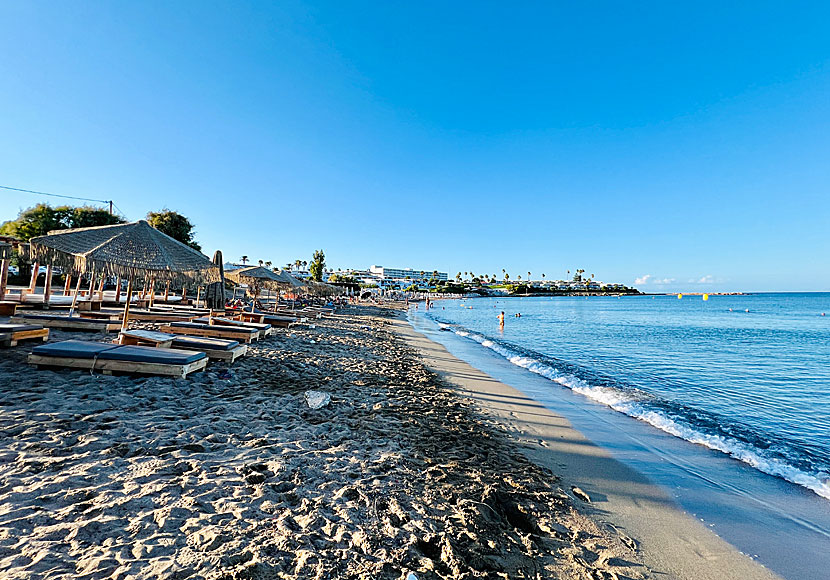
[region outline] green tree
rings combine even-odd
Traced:
[[[147,215],[147,220],[150,225],[169,236],[195,249],[200,251],[201,247],[194,239],[194,226],[188,218],[174,211],[165,208],[157,212],[149,212]]]
[[[321,282],[323,273],[326,265],[325,262],[325,255],[322,249],[314,252],[312,261],[309,266],[311,278],[316,281]]]
[[[44,235],[53,230],[80,228],[124,223],[124,219],[119,216],[113,215],[102,209],[88,206],[75,207],[71,206],[64,206],[52,207],[47,204],[39,204],[34,207],[21,211],[16,219],[4,222],[0,227],[0,234],[12,236],[22,240],[27,241],[33,237]]]
[[[243,255],[242,257],[241,255],[241,261],[244,266],[247,263],[249,259],[247,255]]]

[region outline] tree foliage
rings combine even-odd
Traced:
[[[147,220],[150,225],[169,236],[197,250],[201,251],[201,247],[194,239],[194,226],[188,218],[174,211],[165,208],[157,212],[149,212],[147,215]]]
[[[322,249],[314,252],[312,261],[309,267],[311,279],[320,282],[322,281],[323,274],[325,267],[325,255]]]
[[[76,207],[70,206],[64,206],[52,207],[47,204],[39,204],[34,207],[21,211],[17,219],[4,222],[0,227],[0,234],[12,236],[25,241],[37,236],[45,235],[52,230],[68,229],[118,224],[126,221],[122,218],[97,207],[83,206]]]

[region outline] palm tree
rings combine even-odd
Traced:
[[[541,276],[541,277],[544,282],[545,277],[545,273],[542,273]]]
[[[303,262],[302,260],[302,266],[304,270],[307,269],[308,262],[304,260]]]
[[[517,278],[518,281],[520,282],[522,278],[521,275],[518,275]]]
[[[294,262],[294,266],[295,266],[297,270],[299,270],[301,265],[302,265],[302,260],[298,259],[297,258]]]
[[[504,278],[505,282],[509,281],[510,275],[509,277],[509,273],[505,272],[504,274]]]
[[[243,255],[241,258],[241,263],[242,261],[243,265],[247,263],[248,261],[248,257],[247,255]]]
[[[262,267],[264,263],[265,262],[261,259],[257,261],[259,262],[258,263],[260,267]]]
[[[529,270],[527,273],[528,276],[527,279],[529,283],[531,279],[531,273]]]

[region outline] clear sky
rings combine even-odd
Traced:
[[[580,267],[604,281],[636,282],[642,290],[830,290],[830,3],[824,2],[328,2],[7,2],[0,3],[0,185],[113,200],[129,220],[165,206],[190,216],[206,254],[221,248],[229,260],[244,255],[283,264],[324,248],[330,267],[392,266],[482,273],[560,277]],[[14,218],[19,210],[46,198],[0,190],[0,220]]]

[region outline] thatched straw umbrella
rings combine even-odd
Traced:
[[[229,271],[224,274],[227,278],[239,284],[246,284],[254,290],[254,296],[252,306],[252,312],[254,311],[256,299],[263,288],[279,290],[291,286],[291,283],[279,274],[260,266],[254,266]]]
[[[56,231],[30,240],[31,252],[36,260],[63,267],[67,271],[80,275],[86,273],[98,276],[117,276],[129,280],[122,329],[127,329],[133,280],[137,277],[151,277],[162,280],[194,280],[215,281],[218,276],[217,268],[208,258],[196,250],[170,237],[149,225],[145,220],[134,223]]]

